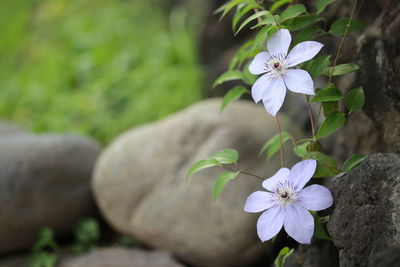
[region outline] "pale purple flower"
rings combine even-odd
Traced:
[[[317,211],[325,209],[331,206],[333,202],[333,198],[331,193],[327,188],[317,184],[311,185],[303,189],[306,183],[310,180],[314,173],[316,168],[316,160],[309,159],[300,162],[293,166],[291,170],[286,168],[282,168],[273,176],[265,180],[261,185],[270,192],[258,191],[253,193],[247,198],[244,209],[247,212],[255,213],[264,211],[259,218],[257,224],[257,232],[259,237],[263,242],[268,240],[278,234],[283,225],[286,232],[299,243],[310,244],[314,229],[314,222],[313,217],[308,210]]]
[[[305,70],[297,69],[290,69],[290,68],[313,58],[320,50],[323,46],[321,43],[313,41],[306,41],[298,44],[287,54],[289,46],[291,42],[291,35],[287,29],[281,29],[271,36],[267,43],[267,52],[262,52],[257,54],[249,66],[249,71],[253,74],[258,75],[263,74],[254,84],[251,91],[253,99],[257,103],[262,99],[265,109],[274,117],[282,105],[286,94],[286,87],[293,92],[311,95],[315,95],[313,82],[311,77]]]

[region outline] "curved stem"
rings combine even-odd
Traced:
[[[306,96],[308,111],[310,119],[312,131],[312,133],[313,141],[315,138],[315,125],[312,113],[311,107],[309,101],[309,97],[307,94]]]
[[[279,136],[280,148],[280,158],[281,168],[285,167],[284,166],[284,153],[283,146],[282,133],[279,119],[278,114],[276,114],[275,119],[278,132]]]
[[[330,83],[332,78],[334,69],[337,63],[338,58],[345,39],[346,37],[353,18],[355,9],[357,2],[357,0],[354,0],[354,4],[353,5],[348,23],[346,24],[346,28],[343,36],[339,45],[334,61],[333,67],[331,73],[330,72],[328,83]]]
[[[227,170],[236,172],[238,171],[243,174],[257,178],[263,180],[265,180],[265,178],[249,172],[248,171],[240,170],[238,167],[235,169],[234,169],[223,165],[219,167],[222,167]]]

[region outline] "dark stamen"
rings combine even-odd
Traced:
[[[287,198],[288,194],[287,192],[283,192],[285,193],[281,194],[282,199],[283,198]]]
[[[278,63],[274,63],[273,67],[276,69],[279,68],[280,64]]]

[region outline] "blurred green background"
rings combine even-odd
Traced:
[[[187,27],[186,15],[183,9],[166,12],[155,1],[89,0],[1,0],[0,4],[0,117],[18,123],[35,132],[51,131],[77,133],[90,135],[103,143],[109,142],[125,129],[164,117],[202,98],[202,71],[197,61],[196,44],[196,33],[193,27]]]

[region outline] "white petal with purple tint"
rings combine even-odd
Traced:
[[[258,54],[257,54],[249,66],[249,72],[255,75],[258,75],[266,72],[265,67],[265,66],[267,63],[268,58],[270,57],[268,52],[262,52]]]
[[[257,232],[259,237],[263,242],[268,240],[275,236],[275,235],[279,233],[279,232],[282,227],[284,219],[284,212],[282,208],[280,207],[274,207],[262,213],[257,222]]]
[[[281,168],[276,174],[269,178],[263,181],[262,186],[266,189],[270,191],[273,191],[277,183],[278,184],[280,182],[284,182],[288,176],[290,172],[291,171],[287,168]]]
[[[257,191],[253,193],[247,198],[244,209],[244,211],[254,213],[263,211],[270,208],[275,205],[277,204],[275,199],[271,193],[263,191]]]
[[[320,51],[323,46],[321,43],[313,41],[306,41],[298,44],[294,47],[291,50],[287,57],[289,64],[288,62],[288,67],[296,66],[297,65],[311,59]]]
[[[313,235],[314,229],[314,220],[312,215],[305,209],[295,204],[286,207],[285,211],[284,226],[285,231],[294,239],[298,242],[304,244],[311,244],[311,239]]]
[[[267,49],[271,56],[283,55],[286,56],[289,46],[291,42],[291,37],[290,32],[286,29],[281,29],[271,36],[267,42]]]
[[[333,198],[331,192],[326,187],[319,185],[315,184],[305,188],[299,192],[299,204],[306,209],[316,211],[323,210],[329,207],[333,204]]]
[[[300,162],[294,165],[291,170],[287,180],[293,183],[296,187],[297,191],[300,191],[311,178],[315,172],[317,163],[316,160],[312,159],[308,159]]]
[[[262,98],[264,106],[268,113],[272,115],[273,116],[275,116],[277,112],[278,112],[282,105],[286,94],[286,87],[284,82],[282,78],[281,78],[276,79],[271,81]]]
[[[284,75],[283,74],[283,78],[288,89],[292,91],[292,92],[305,94],[309,95],[313,95],[315,94],[313,81],[310,75],[306,71],[299,69],[288,69]]]
[[[258,103],[263,97],[267,89],[271,87],[271,82],[272,82],[267,74],[265,74],[257,79],[255,83],[253,85],[251,91],[252,96],[255,103]]]

